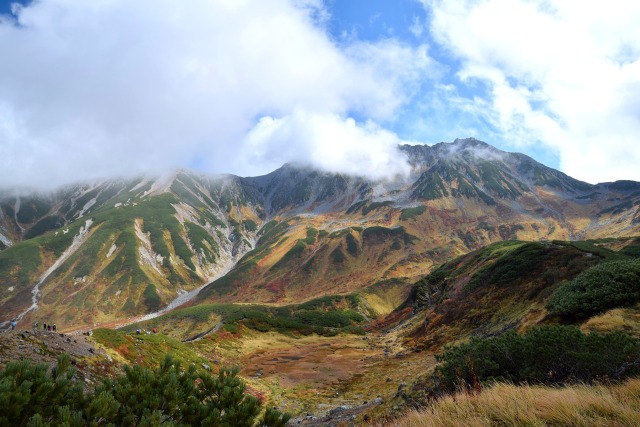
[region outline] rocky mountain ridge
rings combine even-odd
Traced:
[[[412,168],[411,175],[374,182],[363,178],[329,173],[290,164],[262,177],[205,176],[183,171],[161,179],[138,178],[64,187],[52,193],[26,196],[0,191],[0,305],[7,318],[21,316],[28,320],[44,316],[60,318],[59,324],[83,326],[140,316],[161,308],[180,295],[205,286],[194,302],[254,302],[283,303],[302,302],[323,295],[348,293],[360,289],[370,289],[372,295],[409,292],[406,285],[427,273],[433,265],[495,241],[518,238],[527,240],[570,239],[637,235],[640,228],[640,183],[628,181],[590,185],[547,167],[522,154],[506,153],[473,138],[446,143],[400,147]]]

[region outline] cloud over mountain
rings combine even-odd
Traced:
[[[286,161],[301,161],[330,171],[372,175],[402,173],[403,163],[394,146],[404,139],[430,143],[473,135],[510,151],[522,151],[573,176],[591,182],[640,178],[638,139],[640,132],[640,3],[622,0],[600,3],[556,0],[465,0],[457,2],[438,0],[400,0],[391,7],[385,2],[334,2],[326,0],[191,0],[98,0],[89,2],[77,0],[22,0],[27,6],[14,6],[12,15],[0,15],[0,181],[4,186],[25,185],[49,186],[97,177],[185,168],[250,175],[266,172]]]
[[[408,175],[410,169],[405,156],[399,150],[397,146],[403,142],[394,134],[381,128],[371,121],[359,127],[353,119],[342,120],[338,115],[325,115],[311,114],[297,110],[291,115],[281,118],[264,117],[249,133],[243,145],[244,152],[239,158],[241,169],[248,170],[255,164],[266,165],[265,173],[278,167],[284,162],[291,161],[310,164],[326,171],[362,176],[373,179],[390,178]]]
[[[14,18],[0,18],[0,48],[4,54],[0,67],[0,179],[4,185],[53,185],[79,179],[179,167],[196,167],[202,170],[251,174],[251,169],[229,170],[230,161],[248,150],[240,141],[254,141],[269,116],[278,121],[295,121],[300,129],[306,126],[300,121],[309,119],[312,128],[321,117],[350,124],[356,133],[370,138],[373,124],[356,124],[348,117],[361,117],[384,123],[409,96],[413,82],[427,73],[431,65],[425,46],[409,46],[396,41],[334,43],[323,28],[325,12],[321,2],[274,0],[256,2],[195,0],[187,3],[164,0],[78,2],[66,0],[44,0],[16,9]],[[266,150],[289,150],[313,163],[317,146],[313,138],[298,138],[285,148],[277,139],[263,140],[261,146]],[[383,142],[396,143],[396,139],[387,133],[369,146],[371,160],[377,157],[375,150],[380,147],[384,156],[391,152]],[[347,152],[363,147],[350,145],[349,137],[340,144]],[[254,161],[270,160],[253,155]],[[363,164],[370,169],[378,163]],[[248,164],[238,160],[235,165]]]

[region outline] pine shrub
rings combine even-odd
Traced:
[[[550,325],[534,328],[522,336],[513,331],[489,338],[473,338],[467,343],[446,349],[437,359],[441,364],[436,370],[436,378],[442,391],[453,392],[460,386],[471,388],[491,381],[507,381],[515,383],[542,384],[552,385],[581,382],[606,381],[614,381],[640,374],[640,340],[619,332],[604,334],[593,333],[584,335],[576,326]]]
[[[550,312],[564,317],[575,318],[585,318],[611,308],[635,304],[640,301],[640,260],[626,260],[608,262],[599,264],[583,272],[574,279],[556,290],[548,302],[547,307]]]
[[[44,364],[34,365],[27,361],[13,362],[0,372],[0,426],[67,426],[71,427],[90,426],[195,426],[280,427],[285,425],[290,417],[274,408],[267,408],[261,418],[261,401],[245,392],[245,385],[237,376],[238,370],[223,369],[217,374],[199,371],[192,365],[185,369],[170,356],[166,356],[158,368],[152,370],[141,366],[125,367],[125,374],[114,380],[107,379],[92,392],[83,394],[82,384],[75,380],[69,357],[64,355],[59,358],[57,366],[51,370]]]

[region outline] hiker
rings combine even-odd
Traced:
[[[137,335],[140,335],[141,331],[140,329],[137,329],[136,332]]]
[[[43,328],[46,332],[47,329],[47,325],[46,322],[44,323],[43,324]]]
[[[11,329],[14,330],[16,326],[16,324],[17,324],[15,319],[12,319],[11,324]]]
[[[52,329],[51,325],[49,325],[51,324],[47,325],[47,331],[49,331],[49,333]]]
[[[38,322],[36,322],[38,321],[34,322],[34,327],[33,325],[34,330],[38,328]]]
[[[153,330],[154,335],[156,332],[157,334],[157,330],[155,327]]]
[[[55,333],[56,330],[56,323],[55,325],[54,323],[52,328]]]

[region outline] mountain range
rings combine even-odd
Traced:
[[[328,295],[360,294],[371,316],[387,315],[397,309],[415,291],[409,286],[446,261],[496,242],[518,239],[532,241],[579,240],[640,235],[640,183],[629,180],[590,185],[539,163],[526,155],[501,151],[483,142],[470,138],[432,145],[404,145],[399,147],[411,167],[411,174],[375,181],[360,177],[325,172],[303,165],[289,164],[260,177],[208,176],[183,170],[161,178],[114,179],[66,186],[55,191],[25,194],[12,189],[0,189],[0,322],[16,318],[27,322],[54,320],[65,330],[126,323],[175,307],[219,303],[301,304]]]

